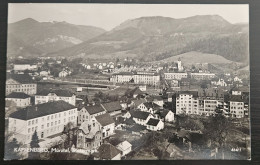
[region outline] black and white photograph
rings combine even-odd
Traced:
[[[8,14],[5,95],[5,103],[4,160],[195,160],[251,160],[250,81],[249,28],[249,4],[127,4],[83,3],[8,3]]]

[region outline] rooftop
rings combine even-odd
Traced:
[[[102,126],[106,126],[110,124],[115,123],[115,122],[111,116],[107,113],[106,113],[102,115],[100,115],[95,117],[96,119]]]
[[[6,76],[6,80],[11,79],[12,79],[22,84],[26,84],[35,83],[31,76],[27,74],[7,74]]]
[[[30,96],[22,92],[14,92],[10,93],[10,94],[5,97],[7,98],[18,98],[23,99],[31,97]]]
[[[131,111],[130,113],[132,117],[140,119],[146,120],[150,114],[149,112],[139,111]]]
[[[156,126],[157,126],[160,121],[159,119],[150,118],[148,122],[147,121],[147,125]]]
[[[57,101],[55,102],[49,102],[41,104],[39,104],[27,107],[17,111],[11,114],[10,117],[19,119],[24,120],[28,120],[44,116],[61,112],[69,110],[76,108],[76,107],[64,101]]]
[[[102,105],[105,110],[110,113],[111,112],[117,111],[122,109],[121,105],[120,105],[119,101],[117,101],[113,102],[103,103]]]
[[[114,146],[108,143],[104,143],[106,144],[102,144],[98,149],[99,154],[98,154],[101,159],[105,159],[110,160],[119,154],[120,154],[120,150],[118,149]]]
[[[58,89],[47,89],[49,90],[45,89],[41,91],[36,95],[46,96],[51,93],[54,93],[58,96],[66,97],[70,97],[74,95],[73,93],[68,90]]]
[[[105,111],[103,107],[100,105],[95,105],[93,106],[89,106],[83,107],[86,109],[90,115],[91,115]]]

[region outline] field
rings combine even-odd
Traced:
[[[229,60],[228,60],[221,56],[214,54],[209,54],[193,51],[186,53],[171,57],[164,59],[158,62],[171,62],[178,61],[179,57],[184,65],[187,64],[204,63],[220,63],[224,64],[233,62]]]

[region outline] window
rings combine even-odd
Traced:
[[[45,137],[44,136],[44,132],[41,132],[41,138]]]
[[[32,126],[34,124],[34,120],[32,120]]]
[[[47,123],[47,127],[49,127],[49,123]]]
[[[36,125],[35,130],[36,132],[38,127]]]
[[[36,119],[35,123],[37,124],[38,123],[38,119]]]
[[[48,115],[47,120],[49,120],[50,116],[49,117]]]
[[[28,130],[28,133],[30,133],[31,129],[30,127]]]
[[[51,115],[51,119],[53,119],[53,115]]]
[[[41,125],[41,129],[44,129],[44,125]]]
[[[53,126],[53,122],[51,122],[51,126]]]

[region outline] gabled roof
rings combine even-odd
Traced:
[[[50,90],[45,89],[41,91],[36,95],[46,96],[51,93],[55,93],[57,96],[66,97],[72,97],[74,94],[68,90],[58,89],[48,89]]]
[[[65,111],[70,110],[76,108],[76,107],[64,101],[58,101],[54,102],[49,102],[41,104],[39,104],[27,107],[17,111],[11,114],[10,117],[19,119],[23,120],[27,120],[31,119],[48,115]]]
[[[120,150],[118,149],[114,146],[108,143],[105,143],[101,145],[98,149],[99,154],[98,154],[101,160],[102,159],[111,160],[113,158],[119,154],[120,154]]]
[[[98,122],[103,126],[106,126],[110,124],[115,123],[115,122],[111,116],[107,113],[100,115],[95,117]]]
[[[98,123],[91,121],[86,121],[84,122],[83,122],[79,128],[80,131],[81,129],[86,136],[87,134],[86,138],[93,139],[96,134],[96,133],[100,131],[100,125]]]
[[[146,103],[142,103],[149,109],[150,108],[157,109],[161,107],[157,104],[152,102],[144,102]]]
[[[105,111],[103,107],[100,105],[95,105],[93,106],[86,106],[85,108],[88,112],[90,115],[91,115]]]
[[[31,97],[30,96],[22,92],[14,92],[10,93],[10,94],[5,97],[7,98],[18,98],[23,99]]]
[[[116,102],[110,102],[101,104],[102,107],[103,105],[103,107],[106,111],[110,113],[111,112],[117,111],[122,109],[121,105],[120,105],[119,101],[114,101]]]
[[[149,112],[139,111],[131,111],[130,113],[133,118],[138,118],[139,119],[146,120],[150,114]]]
[[[136,105],[134,106],[139,106],[141,104],[145,102],[147,102],[146,99],[141,98],[141,99],[136,100],[132,100],[132,102]]]
[[[151,117],[147,123],[148,124],[146,125],[157,126],[160,121],[160,120],[152,118]]]
[[[168,110],[161,110],[156,113],[160,116],[160,117],[165,118],[166,116],[170,111]]]
[[[129,142],[125,140],[126,141],[124,141],[120,143],[116,146],[119,150],[124,151],[131,147],[132,146]]]
[[[11,79],[12,79],[22,84],[26,84],[35,83],[31,76],[27,74],[7,74],[6,76],[6,80]]]
[[[144,94],[143,93],[138,87],[134,89],[131,93],[134,95]]]

